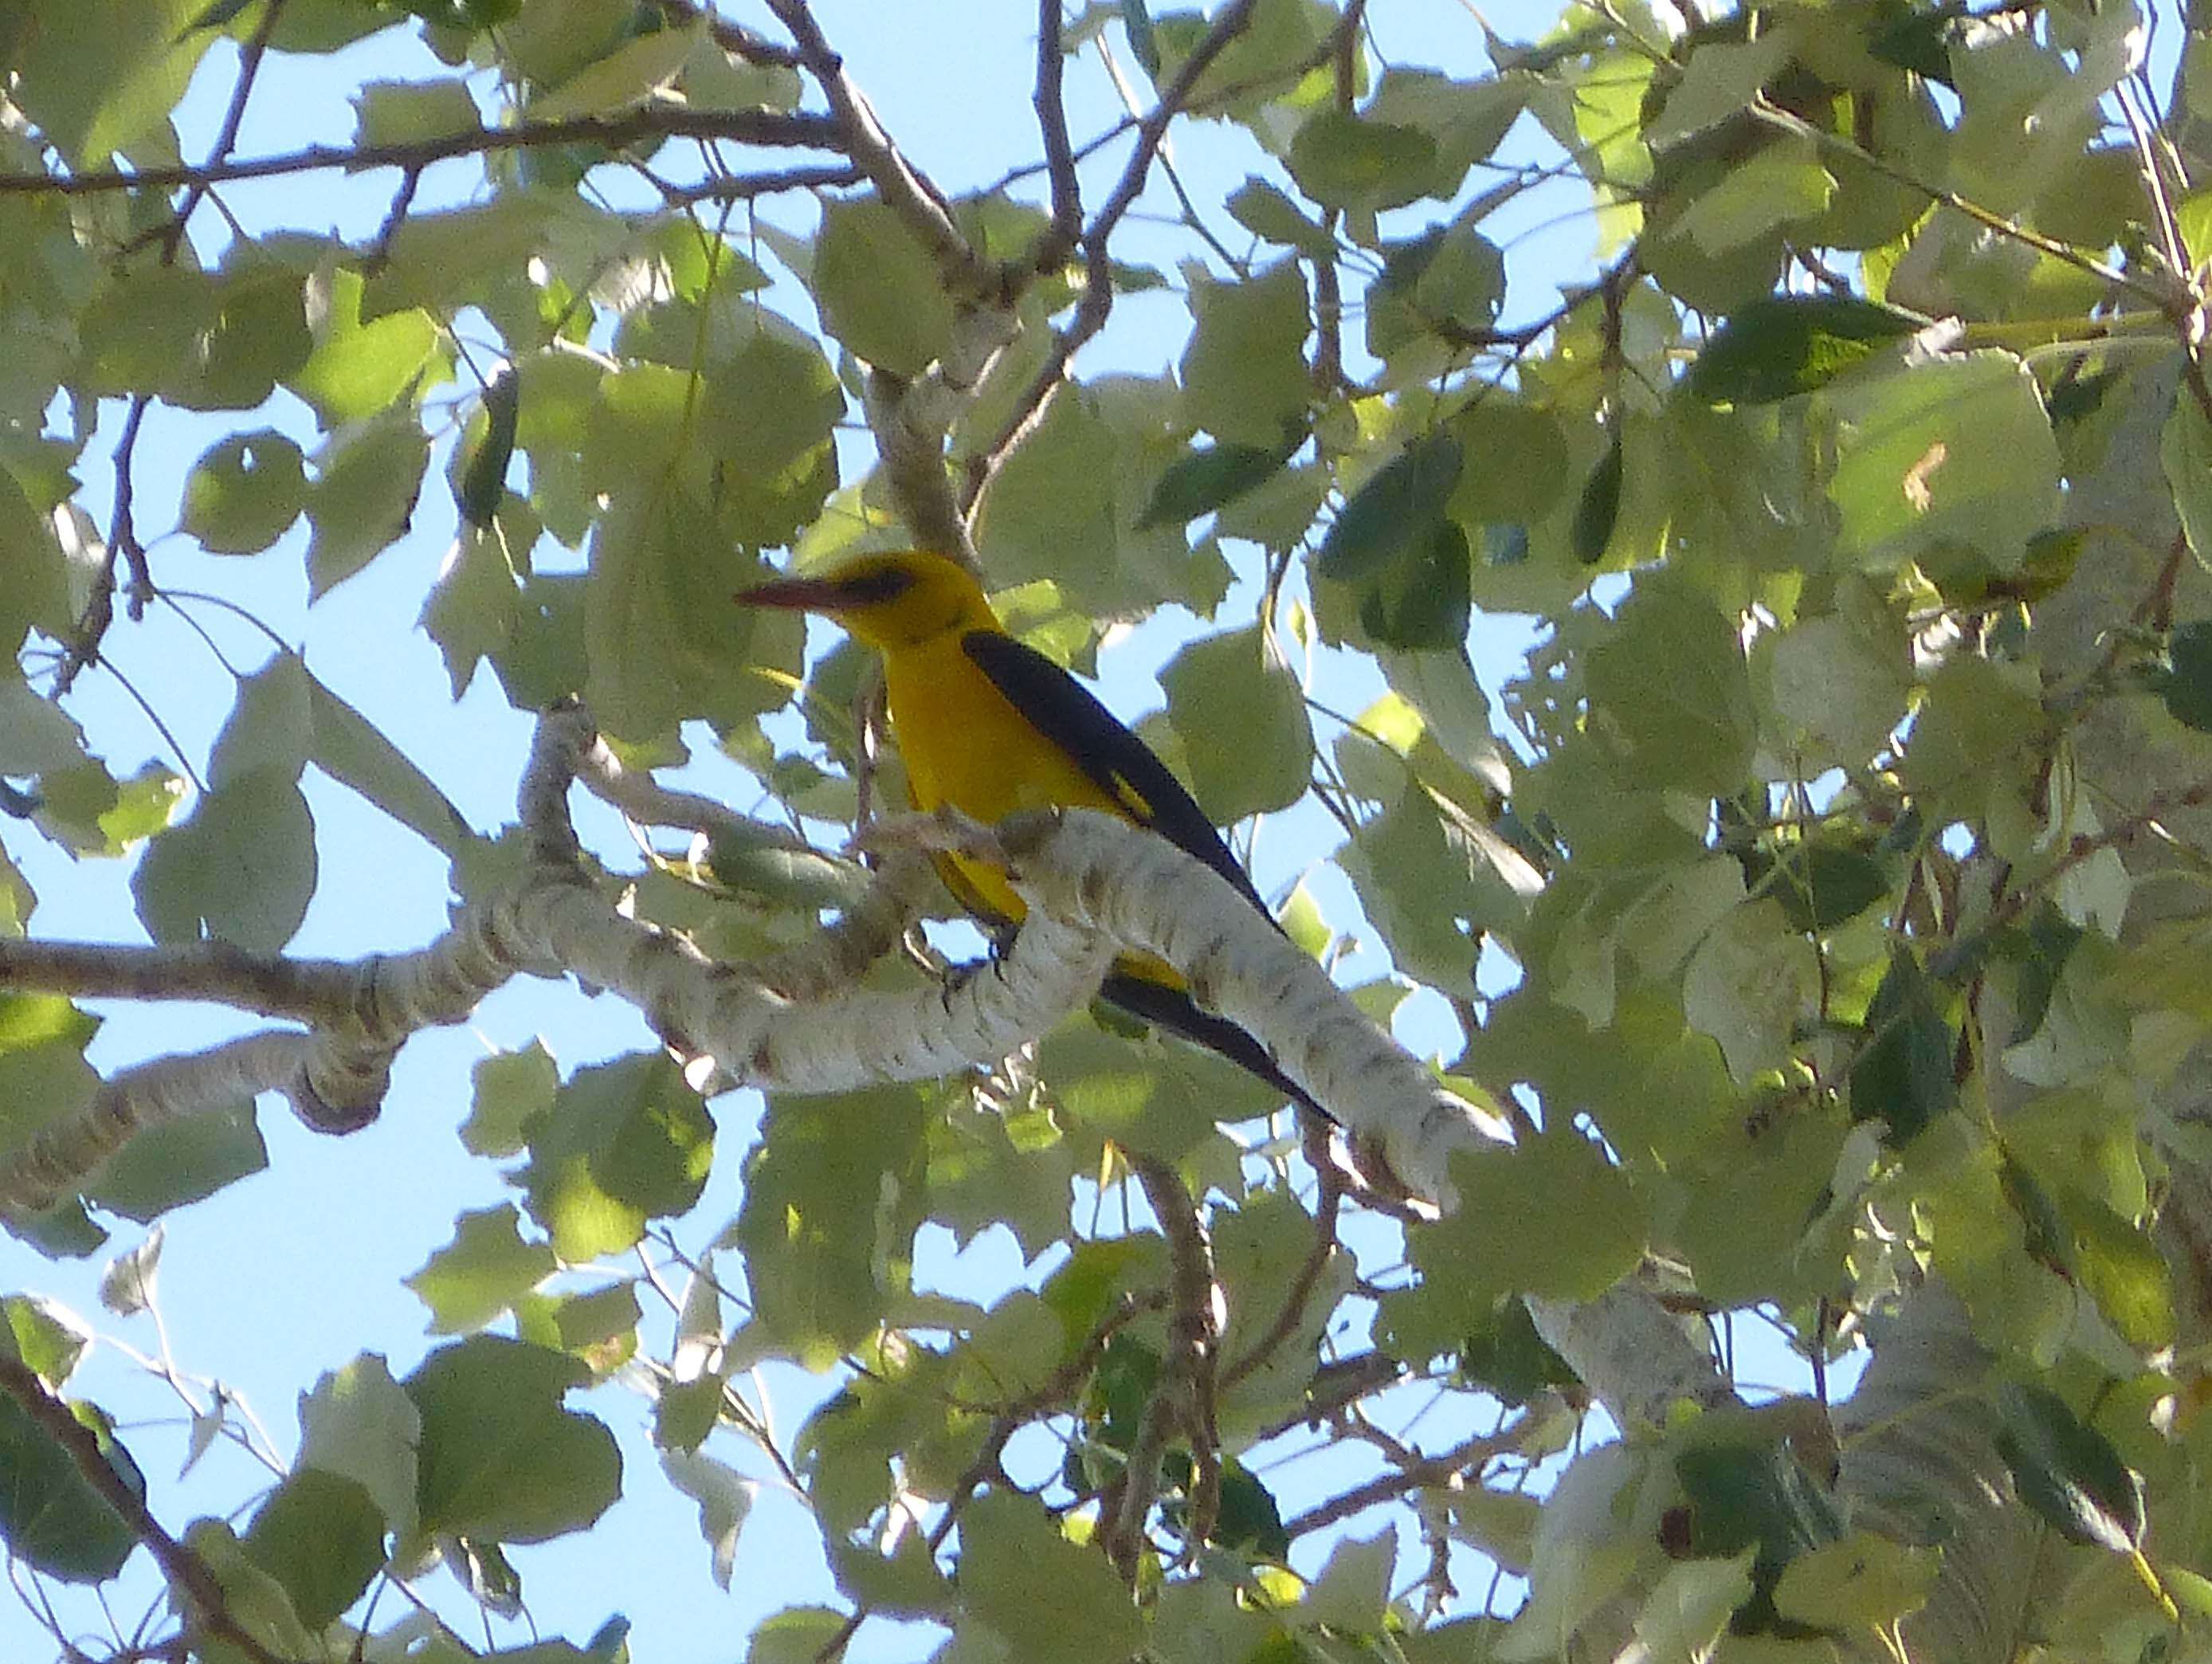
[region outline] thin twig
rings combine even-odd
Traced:
[[[860,184],[866,176],[858,164],[848,162],[782,170],[721,173],[696,185],[679,186],[653,180],[665,206],[678,210],[702,203],[748,200],[783,191],[829,189]]]
[[[1031,269],[1042,274],[1056,270],[1073,252],[1082,234],[1082,210],[1076,160],[1069,136],[1063,92],[1065,58],[1061,0],[1039,0],[1036,76],[1033,100],[1037,116],[1049,178],[1052,212],[1051,225],[1031,252]]]
[[[105,635],[113,620],[116,566],[118,558],[128,567],[131,580],[129,613],[134,622],[143,616],[146,599],[154,591],[147,555],[136,532],[133,512],[135,454],[141,428],[152,396],[140,393],[131,398],[112,461],[115,477],[113,522],[89,600],[57,673],[56,695],[66,694],[82,671],[97,659]]]
[[[845,71],[842,57],[830,46],[804,0],[766,0],[769,6],[792,36],[797,59],[818,82],[830,111],[827,119],[840,136],[834,146],[850,156],[876,185],[880,197],[917,234],[955,288],[980,295],[994,287],[995,275],[981,261],[953,220],[947,198],[894,144],[863,94]]]
[[[1055,334],[1045,361],[989,445],[971,460],[963,488],[963,508],[971,517],[986,484],[1000,462],[1032,427],[1061,380],[1075,352],[1098,333],[1109,319],[1114,301],[1109,244],[1111,234],[1142,191],[1169,124],[1185,106],[1194,88],[1214,60],[1249,21],[1257,0],[1230,0],[1138,129],[1134,149],[1115,187],[1081,236],[1085,270],[1085,290],[1068,326]]]
[[[1291,1540],[1351,1517],[1368,1508],[1397,1500],[1407,1491],[1462,1481],[1491,1461],[1517,1449],[1523,1436],[1522,1424],[1517,1422],[1509,1430],[1489,1436],[1474,1438],[1435,1457],[1421,1459],[1382,1474],[1297,1515],[1285,1524],[1284,1530]]]
[[[251,37],[240,49],[240,71],[228,104],[207,157],[210,161],[219,162],[227,158],[236,142],[248,100],[286,0],[264,0],[262,15]],[[187,230],[189,220],[209,193],[209,183],[191,185],[165,234],[161,264],[173,264]]]
[[[374,144],[351,146],[315,145],[270,155],[128,170],[99,169],[71,173],[0,173],[0,195],[43,194],[79,196],[142,189],[201,188],[216,184],[334,169],[357,172],[374,167],[423,168],[439,161],[512,150],[592,142],[617,149],[649,138],[678,137],[726,141],[769,148],[812,148],[835,151],[844,148],[845,129],[830,117],[805,112],[694,110],[674,105],[651,105],[616,115],[589,114]]]
[[[221,1582],[200,1556],[171,1535],[153,1516],[145,1503],[102,1451],[100,1435],[76,1418],[66,1404],[52,1394],[33,1370],[15,1357],[0,1356],[0,1387],[67,1454],[82,1479],[120,1518],[198,1614],[199,1628],[236,1648],[257,1664],[285,1664],[231,1615]]]

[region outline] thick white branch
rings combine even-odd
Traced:
[[[1041,914],[1101,931],[1121,945],[1163,958],[1186,977],[1199,1004],[1233,1020],[1264,1044],[1285,1073],[1304,1088],[1366,1147],[1377,1148],[1394,1174],[1418,1194],[1452,1205],[1448,1160],[1454,1151],[1487,1148],[1504,1136],[1501,1127],[1451,1092],[1353,1005],[1316,963],[1291,943],[1225,880],[1166,840],[1102,813],[1080,810],[1012,817],[995,831],[1031,910],[1025,936]]]

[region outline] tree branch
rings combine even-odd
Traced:
[[[982,295],[995,288],[995,275],[977,256],[955,223],[946,197],[895,146],[862,93],[845,71],[842,58],[830,45],[804,0],[767,0],[768,6],[793,38],[796,59],[817,82],[830,106],[829,120],[841,136],[836,145],[866,172],[882,197],[922,240],[958,294]]]
[[[1218,1509],[1220,1466],[1216,1416],[1216,1368],[1219,1335],[1219,1300],[1210,1240],[1189,1190],[1168,1163],[1133,1152],[1128,1158],[1168,1243],[1170,1269],[1170,1306],[1165,1355],[1147,1402],[1140,1428],[1102,1524],[1101,1546],[1127,1581],[1136,1582],[1146,1537],[1144,1526],[1158,1494],[1162,1461],[1172,1436],[1180,1430],[1189,1443],[1194,1465],[1184,1541],[1192,1553],[1210,1536]]]
[[[677,137],[726,141],[770,148],[843,149],[845,130],[832,118],[804,112],[696,111],[672,105],[652,105],[612,116],[591,114],[375,144],[352,146],[312,145],[293,152],[243,159],[220,157],[201,165],[176,165],[131,170],[99,169],[74,173],[0,173],[0,195],[42,194],[76,196],[141,189],[201,189],[220,183],[331,169],[356,172],[382,166],[419,170],[442,161],[543,146],[594,142],[616,149],[648,138]]]
[[[15,1357],[0,1354],[0,1387],[68,1455],[79,1473],[149,1552],[170,1582],[197,1615],[199,1628],[237,1649],[255,1664],[285,1664],[231,1615],[221,1582],[198,1554],[168,1533],[101,1449],[99,1433],[78,1419],[67,1405],[52,1393],[33,1370]]]

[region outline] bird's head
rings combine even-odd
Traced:
[[[829,616],[854,636],[882,650],[912,646],[950,631],[997,627],[998,622],[975,577],[956,560],[928,550],[861,554],[814,576],[781,579],[738,593],[733,598],[741,605],[815,612]]]

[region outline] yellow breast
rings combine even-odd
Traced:
[[[1037,731],[967,656],[957,634],[948,634],[885,656],[886,695],[890,720],[917,808],[927,811],[947,805],[987,823],[1022,810],[1072,805],[1121,811],[1064,752]],[[1000,871],[985,864],[951,856],[948,880],[966,904],[1012,923],[1021,920],[1026,908]]]

